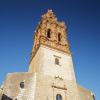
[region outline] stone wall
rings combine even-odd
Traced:
[[[31,73],[10,73],[9,75],[8,73],[6,80],[5,79],[3,89],[4,90],[0,89],[0,100],[2,96],[2,94],[8,95],[7,96],[9,97],[14,99],[12,100],[15,100],[17,98],[19,100],[56,100],[56,96],[57,94],[61,94],[63,100],[94,100],[93,95],[90,91],[84,88],[79,86],[78,84],[76,88],[76,86],[75,82],[72,80],[68,80],[62,79],[59,77],[52,77],[52,76],[39,73],[34,73],[34,75]],[[20,82],[24,82],[24,88],[21,88],[20,86]],[[78,96],[80,97],[77,97]]]
[[[90,91],[78,85],[79,94],[80,98],[80,100],[94,100],[93,95],[94,94]]]
[[[4,83],[3,92],[3,94],[7,95],[9,97],[14,99],[15,100],[15,99],[22,100],[34,100],[35,87],[37,86],[35,86],[36,82],[36,74],[33,75],[32,73],[11,73],[9,74],[8,74]],[[24,84],[24,88],[23,88],[20,86],[21,84],[22,81]]]
[[[51,99],[49,100],[52,100],[53,99],[52,95],[54,91],[52,91],[52,84],[54,83],[55,96],[54,95],[54,99],[55,97],[59,90],[60,91],[64,99],[65,97],[70,99],[68,100],[79,100],[78,97],[78,92],[75,76],[73,66],[72,59],[71,55],[69,55],[63,52],[59,51],[55,49],[53,49],[43,45],[40,45],[40,49],[39,47],[38,51],[32,60],[29,67],[29,72],[33,72],[32,73],[36,72],[38,73],[37,80],[36,89],[37,87],[36,94],[37,95],[35,100],[40,100],[42,97],[42,100],[45,100],[46,98],[46,97]],[[56,65],[55,62],[55,58],[58,58],[59,60],[59,65]],[[63,89],[65,85],[67,89],[67,90],[68,91],[64,90]],[[49,94],[46,93],[46,92],[47,90]],[[56,89],[58,88],[63,88],[61,89]],[[49,97],[47,96],[50,95]],[[55,80],[59,80],[57,81]],[[44,91],[45,89],[46,91]],[[60,83],[59,81],[60,80]],[[67,96],[64,96],[65,95]]]
[[[61,95],[63,99],[61,100],[79,100],[77,89],[76,84],[72,81],[71,80],[69,81],[64,80],[66,79],[62,80],[62,79],[49,76],[50,75],[37,74],[37,78],[36,91],[35,100],[56,100],[56,96],[57,94],[61,94]]]

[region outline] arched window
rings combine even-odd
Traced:
[[[61,94],[57,94],[56,96],[56,100],[62,100],[62,98]]]
[[[57,58],[55,58],[55,64],[59,65],[59,59]]]
[[[61,33],[58,33],[58,41],[61,41]]]
[[[23,90],[24,86],[24,82],[20,82],[20,88],[22,88]]]
[[[47,37],[50,38],[51,36],[51,30],[49,28],[47,31]]]

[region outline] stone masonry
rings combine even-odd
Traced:
[[[42,16],[38,26],[37,27],[34,34],[34,43],[30,60],[28,72],[21,72],[11,73],[7,74],[6,78],[3,84],[0,89],[0,99],[3,100],[95,100],[94,94],[90,91],[84,88],[77,84],[77,83],[74,70],[72,57],[68,40],[66,36],[68,30],[64,22],[59,22],[56,17],[52,10],[48,10],[48,12]]]

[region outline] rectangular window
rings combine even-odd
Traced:
[[[55,64],[58,65],[59,65],[59,59],[57,58],[55,58]]]

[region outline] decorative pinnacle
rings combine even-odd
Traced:
[[[48,12],[43,15],[42,16],[43,19],[50,18],[57,19],[55,15],[51,9],[47,11]]]
[[[48,12],[46,13],[53,13],[52,9],[48,9]]]

